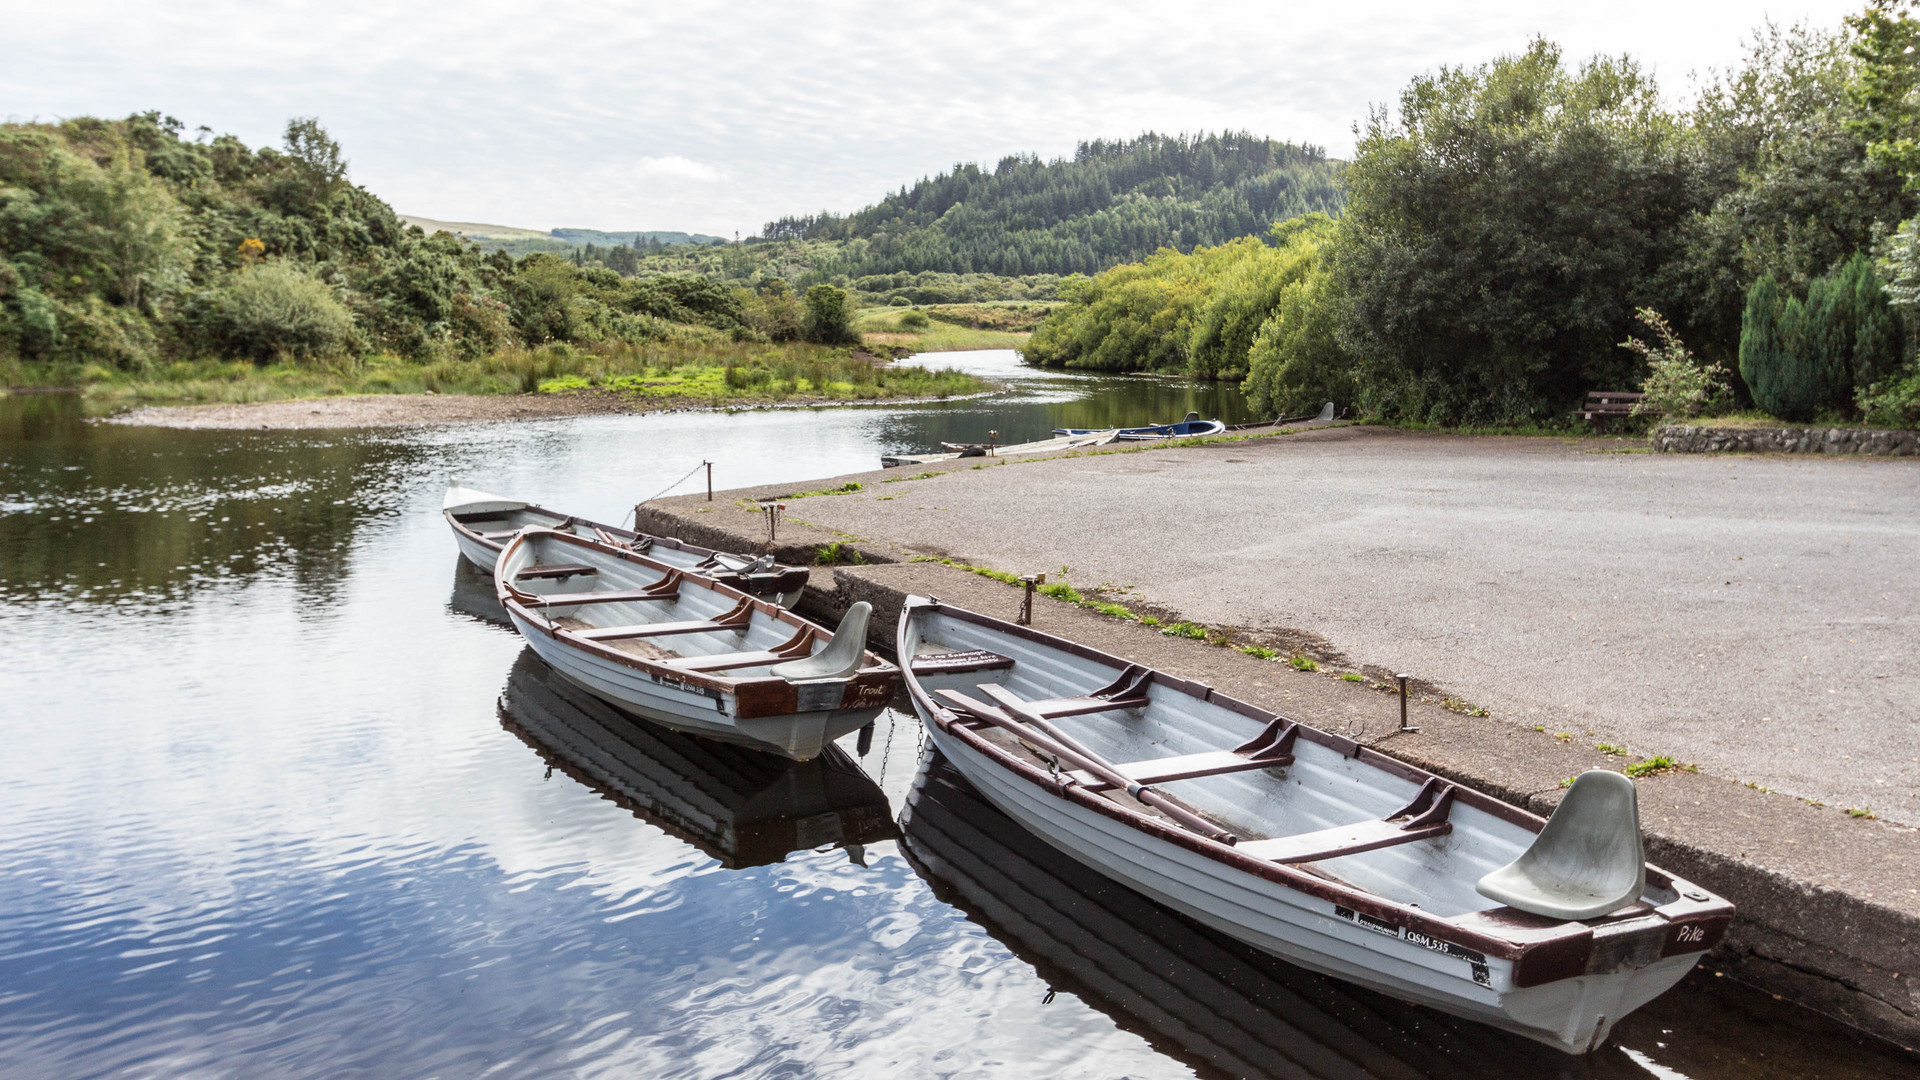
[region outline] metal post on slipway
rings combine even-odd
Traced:
[[[1019,577],[1024,589],[1021,606],[1017,620],[1018,625],[1027,626],[1032,625],[1032,610],[1035,591],[1037,586],[1044,583],[1046,579],[1045,574],[1033,574]]]

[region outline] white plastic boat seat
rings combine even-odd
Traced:
[[[985,650],[938,653],[918,655],[911,658],[911,668],[916,676],[945,675],[1011,668],[1015,663],[1013,659]]]
[[[857,673],[864,664],[868,630],[872,608],[871,603],[860,601],[852,605],[843,617],[826,647],[809,656],[779,664],[772,669],[771,674],[793,681],[847,677]]]
[[[516,529],[508,529],[506,530],[485,531],[479,532],[480,538],[488,540],[506,540],[517,536],[520,530]]]
[[[516,580],[559,579],[582,575],[597,574],[597,569],[591,566],[579,564],[547,564],[524,568],[515,574]]]
[[[1606,770],[1588,770],[1575,781],[1530,847],[1515,862],[1489,873],[1475,885],[1480,894],[1517,910],[1564,920],[1580,920],[1600,917],[1637,902],[1645,889],[1645,862],[1634,783],[1626,776]]]
[[[1263,759],[1253,758],[1231,751],[1213,751],[1141,761],[1116,763],[1113,768],[1122,775],[1142,785],[1152,785],[1181,780],[1285,766],[1294,760],[1292,756]],[[1075,781],[1094,790],[1105,790],[1112,786],[1083,771],[1069,773]]]
[[[1276,838],[1240,842],[1236,848],[1242,853],[1280,863],[1299,863],[1325,860],[1411,842],[1449,833],[1453,830],[1449,818],[1455,788],[1431,777],[1410,804],[1385,818]]]

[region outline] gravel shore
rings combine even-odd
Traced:
[[[141,407],[109,418],[109,423],[189,429],[305,429],[406,426],[461,422],[539,419],[567,416],[650,411],[613,395],[585,393],[558,395],[469,395],[395,394],[233,404]]]

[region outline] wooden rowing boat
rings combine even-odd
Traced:
[[[1599,770],[1579,777],[1549,821],[1344,739],[1241,703],[1210,689],[1035,631],[915,596],[904,606],[896,638],[910,697],[937,748],[996,806],[1049,843],[1111,877],[1207,925],[1299,965],[1528,1036],[1574,1054],[1597,1048],[1615,1022],[1677,983],[1723,935],[1734,911],[1729,903],[1644,862],[1631,780]]]
[[[524,650],[511,669],[499,703],[501,722],[552,766],[649,823],[703,851],[729,869],[781,862],[791,853],[830,846],[844,848],[859,862],[864,845],[898,837],[886,795],[846,752],[834,744],[806,762],[684,734],[628,716],[560,676],[530,650]]]
[[[627,548],[666,564],[706,576],[754,595],[789,607],[797,603],[809,577],[806,568],[778,564],[771,556],[758,557],[721,552],[668,537],[655,536],[573,517],[529,503],[454,485],[443,498],[443,512],[463,556],[477,567],[491,572],[504,543],[524,527],[535,526],[564,531]]]
[[[1261,1080],[1410,1077],[1505,1078],[1563,1076],[1567,1059],[1545,1046],[1291,965],[1170,910],[1057,851],[993,807],[936,751],[925,757],[901,808],[902,853],[942,899],[954,904],[1030,965],[1049,989],[1076,996],[1205,1074]]]
[[[870,605],[856,604],[832,633],[771,602],[604,541],[547,529],[527,528],[508,541],[495,566],[495,593],[514,625],[539,656],[560,673],[605,700],[665,726],[808,760],[834,740],[872,721],[899,686],[900,669],[864,649]]]

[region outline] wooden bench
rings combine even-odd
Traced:
[[[532,603],[542,609],[557,607],[571,607],[594,604],[652,601],[674,602],[678,600],[683,574],[677,569],[670,572],[652,585],[639,590],[620,590],[535,594]]]
[[[1372,820],[1299,834],[1254,841],[1243,841],[1236,846],[1241,853],[1281,863],[1298,863],[1320,861],[1410,842],[1451,832],[1450,812],[1456,788],[1430,777],[1411,803],[1383,819]]]
[[[1604,431],[1606,421],[1613,417],[1627,417],[1632,415],[1634,406],[1647,398],[1647,394],[1639,392],[1609,391],[1589,391],[1583,413],[1583,418],[1593,423],[1596,432]]]
[[[813,632],[803,625],[788,640],[770,650],[721,653],[701,656],[675,658],[664,661],[666,666],[686,671],[709,672],[775,664],[797,659],[810,654]]]
[[[562,579],[578,575],[597,574],[595,567],[579,564],[547,564],[525,568],[516,573],[515,580]]]
[[[754,608],[751,599],[742,599],[735,607],[711,620],[689,620],[618,626],[572,631],[574,636],[591,641],[607,641],[726,631],[744,633],[749,629]]]

